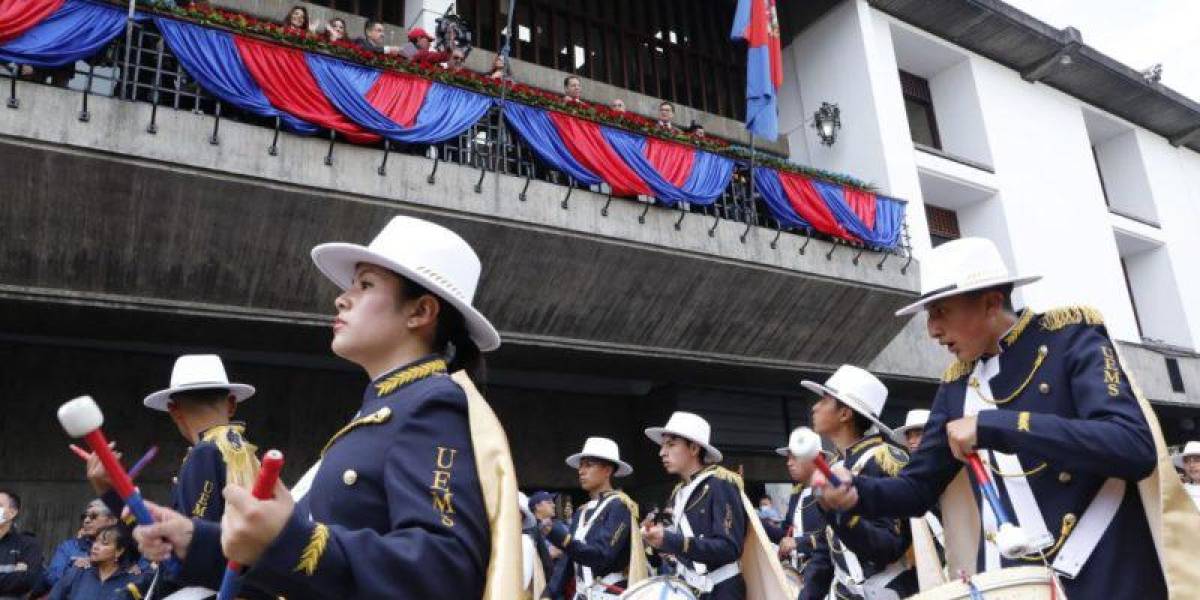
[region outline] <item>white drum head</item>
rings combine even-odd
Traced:
[[[675,577],[661,576],[647,579],[631,587],[620,596],[620,600],[697,600],[697,596],[683,580]]]

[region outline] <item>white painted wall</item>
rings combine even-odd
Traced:
[[[454,2],[453,0],[405,0],[405,27],[410,28],[417,26],[424,27],[431,35],[435,33],[436,19],[445,13]]]
[[[1122,214],[1153,222],[1158,219],[1153,200],[1149,180],[1138,141],[1137,131],[1131,128],[1127,132],[1095,145],[1096,160],[1111,207]]]

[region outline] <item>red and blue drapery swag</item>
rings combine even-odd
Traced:
[[[383,140],[428,145],[458,136],[484,117],[496,100],[490,96],[408,74],[376,69],[324,55],[156,15],[152,20],[184,69],[207,91],[223,102],[260,117],[278,118],[283,127],[298,134],[312,134],[327,128],[358,144]],[[651,195],[664,204],[711,205],[730,184],[735,160],[683,144],[641,135],[548,109],[508,101],[503,110],[506,121],[545,163],[585,185],[607,184],[617,196]],[[893,248],[898,244],[905,205],[901,201],[769,168],[755,168],[755,186],[774,217],[784,228],[812,230],[879,249]],[[92,0],[0,0],[0,61],[53,68],[93,56],[124,31],[126,12],[118,6]],[[150,19],[139,12],[135,18],[142,21]]]

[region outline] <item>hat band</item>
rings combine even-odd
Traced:
[[[946,292],[952,291],[958,287],[957,283],[942,287],[923,294],[917,299],[920,301],[926,300],[934,296],[942,294]]]

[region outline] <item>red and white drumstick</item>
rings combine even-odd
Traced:
[[[789,452],[801,461],[811,461],[816,467],[834,487],[841,487],[841,481],[832,471],[821,450],[820,436],[807,427],[799,427],[793,431],[789,438]]]
[[[103,424],[103,414],[90,396],[81,396],[64,404],[58,409],[57,416],[65,431],[74,438],[83,438],[106,469],[114,489],[130,509],[140,524],[147,525],[152,524],[153,520],[138,490],[133,484],[131,479],[114,454],[101,428]]]
[[[252,493],[254,497],[260,500],[267,500],[274,497],[274,491],[284,460],[283,454],[279,450],[271,449],[264,455]],[[229,559],[216,600],[231,600],[236,597],[240,587],[240,581],[238,577],[241,571],[241,566],[235,561]]]
[[[994,540],[1001,554],[1008,558],[1017,558],[1028,554],[1034,551],[1027,534],[1013,522],[1005,509],[996,486],[990,475],[976,452],[971,452],[966,456],[968,465],[974,475],[981,494],[989,504],[998,522],[998,529]]]

